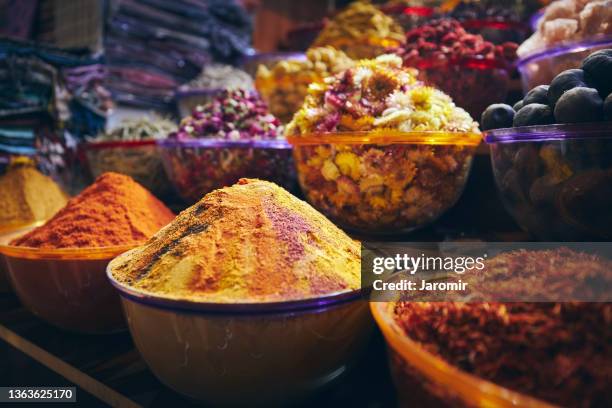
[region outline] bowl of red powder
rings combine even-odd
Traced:
[[[56,326],[73,331],[89,333],[101,333],[119,330],[125,326],[118,297],[105,277],[105,267],[112,258],[144,242],[174,218],[174,214],[147,190],[127,176],[114,173],[105,173],[81,193],[70,200],[66,206],[44,224],[0,247],[15,291],[23,305],[35,315]]]

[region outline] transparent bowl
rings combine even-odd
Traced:
[[[445,59],[440,60],[426,59],[414,59],[406,61],[404,64],[419,69],[419,79],[441,90],[453,98],[456,105],[466,110],[474,118],[479,119],[482,113],[490,104],[505,100],[507,95],[510,83],[509,69],[504,62],[493,59],[462,58],[449,60]]]
[[[439,16],[436,8],[424,6],[408,6],[404,4],[392,4],[388,5],[383,5],[380,7],[381,11],[390,16],[406,31],[410,30],[424,24],[429,21]]]
[[[241,405],[246,406],[274,406],[296,402],[332,383],[350,368],[365,349],[373,327],[367,301],[360,296],[360,291],[348,292],[302,301],[250,304],[215,304],[166,299],[140,293],[112,278],[112,262],[108,269],[108,277],[120,294],[131,334],[137,348],[150,369],[161,382],[182,395],[215,406]]]
[[[18,225],[11,225],[0,227],[0,246],[9,244],[13,240],[39,226],[45,222],[43,221],[33,223]],[[8,272],[8,266],[3,254],[0,252],[0,293],[12,292],[12,290]]]
[[[175,94],[175,100],[179,117],[183,118],[191,115],[193,110],[196,106],[205,104],[210,102],[219,94],[224,91],[221,89],[179,89]]]
[[[346,229],[364,234],[385,235],[405,233],[430,223],[455,204],[462,192],[469,173],[476,148],[482,139],[479,133],[423,132],[386,132],[347,132],[327,133],[288,138],[294,146],[294,155],[300,186],[308,201],[336,223]]]
[[[1,245],[0,252],[4,257],[13,288],[21,302],[29,311],[46,322],[66,330],[82,333],[93,334],[112,333],[126,328],[118,295],[105,276],[105,270],[109,261],[133,246],[96,248],[44,249]]]
[[[169,177],[179,195],[188,203],[194,203],[200,200],[204,195],[213,190],[234,184],[242,177],[257,178],[274,182],[284,187],[290,191],[296,191],[296,179],[290,145],[284,140],[246,140],[232,141],[216,139],[173,140],[167,139],[158,142],[163,163]]]
[[[552,408],[552,405],[534,398],[508,389],[465,372],[427,351],[416,342],[410,339],[396,322],[393,315],[395,302],[371,302],[370,307],[375,320],[382,332],[387,343],[390,368],[398,395],[398,405],[402,407],[418,406],[427,407],[511,407]]]
[[[553,125],[500,129],[487,132],[485,140],[490,146],[492,166],[498,190],[506,208],[521,227],[540,240],[555,241],[587,241],[610,240],[612,236],[612,217],[610,213],[612,206],[612,122],[604,123]]]
[[[90,171],[95,178],[106,172],[115,172],[128,175],[156,195],[162,197],[172,192],[172,186],[167,177],[158,149],[154,140],[144,140],[140,141],[116,141],[85,143],[85,150]]]
[[[518,72],[520,72],[523,90],[525,93],[536,86],[550,84],[554,77],[563,71],[568,69],[579,68],[583,59],[597,50],[612,47],[612,37],[606,36],[576,42],[560,44],[538,52],[533,53],[521,59],[517,63]]]

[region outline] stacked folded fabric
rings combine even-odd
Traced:
[[[107,84],[116,102],[148,109],[166,110],[170,109],[174,92],[177,87],[197,76],[204,65],[214,61],[233,64],[239,61],[250,48],[252,24],[244,9],[234,0],[178,0],[170,2],[161,0],[122,0],[111,10],[105,33],[104,46],[108,72]]]

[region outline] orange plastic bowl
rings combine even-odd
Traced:
[[[14,239],[28,232],[43,223],[42,221],[29,224],[11,225],[0,227],[0,245],[6,245]],[[11,292],[11,286],[8,274],[8,269],[4,255],[0,252],[0,293]]]
[[[90,334],[109,333],[124,329],[126,325],[121,308],[119,297],[106,278],[105,269],[110,260],[134,246],[124,246],[95,248],[44,249],[2,245],[0,251],[3,255],[11,282],[16,293],[23,305],[35,315],[51,324],[67,330]]]
[[[390,367],[398,395],[398,405],[404,407],[412,406],[431,407],[515,407],[552,408],[553,405],[523,394],[508,389],[465,372],[427,351],[416,342],[410,339],[396,322],[393,315],[395,302],[371,302],[370,307],[375,320],[382,332],[387,343]]]

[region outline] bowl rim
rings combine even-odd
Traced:
[[[565,42],[543,49],[541,48],[519,59],[516,63],[517,69],[521,70],[523,66],[535,60],[553,57],[563,54],[589,50],[590,47],[612,45],[612,35],[603,35],[597,35],[586,39],[575,41]]]
[[[523,142],[537,142],[604,138],[612,138],[612,122],[592,122],[590,123],[580,123],[527,126],[510,128],[501,128],[484,132],[484,141],[488,144],[504,143]]]
[[[97,150],[109,148],[123,147],[124,148],[133,148],[145,146],[155,145],[156,141],[155,139],[149,139],[145,140],[120,140],[98,141],[100,142],[92,141],[84,142],[84,146],[86,150]]]
[[[224,303],[215,302],[193,301],[181,299],[174,299],[140,291],[130,287],[118,281],[113,275],[111,262],[106,268],[106,276],[122,297],[143,305],[173,311],[213,314],[237,314],[244,315],[310,311],[323,309],[357,300],[365,296],[367,289],[360,288],[353,290],[336,292],[319,297],[297,300],[266,302]],[[367,301],[364,297],[363,301]]]
[[[299,136],[287,136],[287,141],[294,146],[329,144],[333,145],[342,144],[407,144],[430,145],[442,145],[475,146],[479,145],[482,139],[482,134],[478,132],[460,132],[438,131],[415,131],[405,132],[394,130],[388,130],[382,129],[371,131],[333,132],[325,132],[304,134]]]
[[[256,51],[257,52],[247,55],[243,58],[243,65],[254,63],[263,64],[262,60],[270,59],[287,60],[297,60],[295,59],[304,60],[308,58],[305,52],[295,51],[282,51],[260,52]]]
[[[216,138],[184,139],[181,140],[167,138],[155,141],[157,145],[163,148],[180,147],[192,147],[215,148],[260,148],[284,150],[290,150],[292,147],[286,139],[267,139],[245,140],[231,140]]]
[[[479,405],[506,407],[515,407],[520,406],[536,408],[554,408],[555,405],[504,387],[487,380],[482,379],[456,367],[428,351],[418,343],[407,336],[391,315],[390,309],[396,304],[395,300],[386,302],[370,302],[370,309],[375,320],[383,335],[388,346],[401,356],[402,360],[407,361],[429,380],[441,384],[446,388],[455,392],[467,400],[475,395],[480,395]]]
[[[7,257],[36,260],[109,260],[128,250],[132,249],[139,244],[129,245],[112,246],[92,248],[40,248],[10,245],[0,245],[0,254]]]
[[[510,71],[513,66],[513,62],[507,62],[500,58],[469,57],[443,58],[414,58],[406,62],[405,66],[413,67],[419,70],[426,70],[431,68],[448,67],[452,67],[457,66],[463,68],[485,71],[492,70],[497,70]]]

